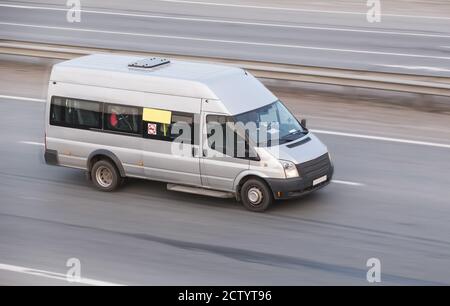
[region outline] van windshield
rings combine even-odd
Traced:
[[[259,146],[268,146],[286,143],[298,139],[308,133],[307,129],[303,127],[287,108],[279,100],[275,102],[257,109],[233,116],[233,118],[236,123],[241,122],[245,127],[246,131],[250,138]]]

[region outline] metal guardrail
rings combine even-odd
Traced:
[[[257,77],[270,79],[346,86],[422,94],[444,96],[450,96],[450,78],[440,77],[420,76],[401,74],[327,68],[269,63],[265,62],[245,61],[206,57],[188,56],[172,54],[151,53],[152,56],[168,57],[175,59],[202,62],[212,62],[241,67],[249,71]],[[0,40],[0,53],[58,59],[69,59],[95,53],[105,53],[128,54],[149,56],[151,52],[137,52],[133,51],[56,45],[14,41]]]

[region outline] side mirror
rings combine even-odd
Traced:
[[[301,124],[305,129],[306,127],[306,119],[301,119]]]

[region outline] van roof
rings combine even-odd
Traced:
[[[266,105],[275,101],[276,97],[250,74],[239,68],[221,65],[181,61],[175,61],[150,69],[144,69],[129,67],[129,64],[146,59],[142,57],[118,55],[94,54],[59,63],[53,66],[50,81],[120,89],[197,98],[221,100],[223,110],[232,115],[240,113]]]

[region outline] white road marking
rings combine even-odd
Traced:
[[[424,58],[435,59],[450,60],[450,57],[440,56],[434,56],[417,54],[399,53],[383,52],[377,51],[363,50],[343,49],[308,46],[297,45],[279,44],[258,42],[254,42],[230,40],[210,39],[197,37],[179,36],[164,35],[140,33],[122,32],[116,31],[100,30],[66,27],[49,26],[28,24],[0,22],[0,25],[25,27],[32,28],[50,29],[66,31],[84,32],[108,34],[123,35],[141,37],[163,38],[168,39],[186,40],[206,42],[221,43],[244,45],[249,45],[267,47],[289,48],[298,49],[302,49],[350,53],[380,55],[384,55],[404,57]]]
[[[32,98],[26,97],[13,96],[5,95],[0,95],[0,99],[7,99],[18,100],[34,102],[39,102],[44,103],[46,102],[45,99]]]
[[[345,11],[329,10],[307,9],[282,7],[249,5],[237,4],[222,3],[212,2],[190,1],[178,0],[154,0],[154,1],[185,4],[190,4],[210,6],[234,7],[237,8],[246,8],[268,10],[276,10],[285,11],[302,12],[319,13],[336,14],[366,15],[368,13],[364,12]],[[421,15],[389,14],[383,13],[383,16],[397,17],[404,18],[411,18],[415,19],[419,18],[426,19],[450,20],[450,17],[431,16]]]
[[[160,19],[175,20],[188,21],[212,23],[216,23],[233,24],[253,26],[273,27],[284,28],[303,29],[316,30],[329,31],[352,32],[389,35],[418,36],[421,37],[450,38],[450,35],[417,33],[394,31],[385,31],[369,30],[355,29],[332,27],[302,26],[304,25],[291,25],[272,23],[251,22],[241,21],[235,21],[219,19],[199,18],[179,17],[156,15],[129,13],[123,13],[107,11],[89,10],[82,9],[81,12],[91,14],[97,14],[145,18]],[[41,10],[60,11],[66,11],[69,9],[63,8],[32,6],[21,5],[3,4],[0,3],[0,7],[16,8]]]
[[[310,131],[314,133],[320,134],[324,134],[340,136],[366,139],[383,141],[400,143],[418,145],[435,147],[444,148],[450,149],[450,144],[446,144],[430,142],[410,140],[395,138],[376,136],[365,135],[359,134],[339,132],[311,129]]]
[[[366,185],[361,183],[348,181],[338,180],[332,180],[333,183],[341,184],[345,185],[356,186],[364,186]]]
[[[414,66],[396,65],[392,65],[378,64],[378,66],[388,67],[393,68],[398,68],[410,70],[426,70],[436,72],[450,72],[450,69],[440,68],[436,67],[420,66]]]
[[[45,146],[45,144],[44,143],[29,141],[21,141],[18,143],[24,144],[38,146]]]
[[[36,276],[63,281],[67,282],[69,284],[80,284],[96,286],[123,286],[123,285],[92,279],[86,278],[82,278],[78,281],[73,283],[68,282],[66,275],[59,273],[52,272],[48,271],[29,268],[19,266],[4,264],[0,264],[0,270],[8,271],[13,272]]]

